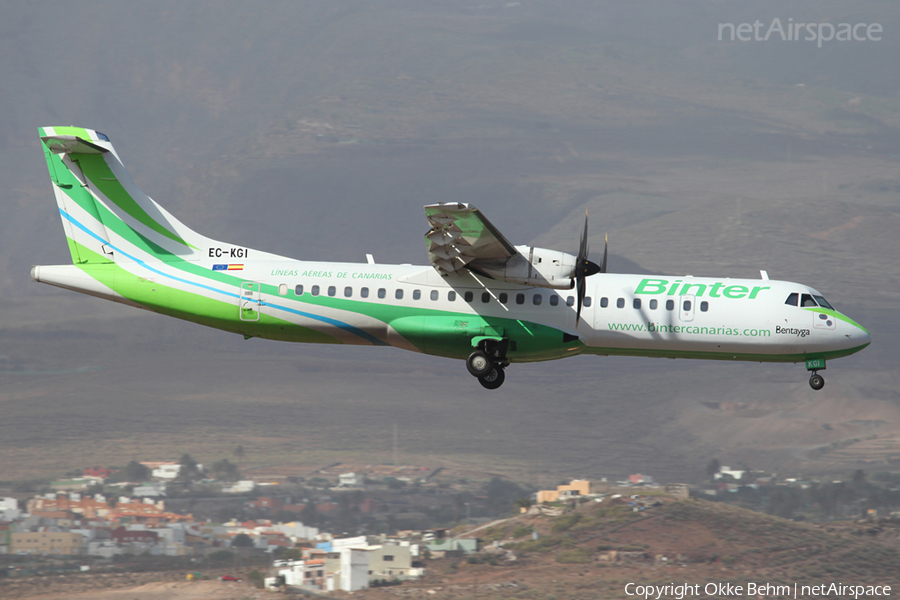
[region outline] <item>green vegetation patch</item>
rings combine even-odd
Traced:
[[[554,533],[559,533],[567,531],[577,524],[584,517],[579,513],[574,513],[572,514],[566,515],[554,518],[551,527],[551,531]]]
[[[636,514],[631,507],[621,504],[616,505],[602,506],[596,511],[595,516],[600,519],[612,520],[618,522],[634,519]]]
[[[535,530],[533,526],[519,526],[512,531],[511,536],[513,539],[517,539],[523,537],[531,535]]]
[[[505,546],[512,550],[520,552],[548,552],[552,549],[557,547],[566,548],[571,548],[575,545],[570,539],[564,536],[547,536],[534,540],[530,540]]]
[[[573,549],[561,551],[555,556],[555,560],[560,563],[569,564],[585,564],[590,562],[592,554],[589,550],[581,548],[573,548]]]
[[[507,536],[508,527],[501,525],[496,525],[498,526],[491,527],[484,531],[479,537],[482,542],[488,544],[500,540],[505,539]],[[513,535],[513,537],[520,537],[522,536],[517,536]]]

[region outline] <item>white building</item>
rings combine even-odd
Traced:
[[[5,521],[16,521],[22,513],[18,507],[18,502],[15,498],[5,497],[0,499],[0,520]]]
[[[289,523],[282,523],[274,525],[266,529],[283,533],[293,541],[304,540],[314,540],[319,534],[318,528],[306,526],[300,522],[293,522]]]
[[[746,471],[742,470],[734,470],[727,466],[721,466],[718,473],[713,476],[715,480],[721,479],[724,475],[729,475],[735,479],[736,481],[740,481]]]
[[[242,480],[235,483],[228,485],[222,487],[222,493],[229,493],[238,494],[251,492],[255,489],[256,485],[255,481],[251,480]]]
[[[159,482],[149,482],[133,488],[132,495],[135,497],[155,497],[166,496],[166,483],[164,480]]]
[[[368,569],[369,571],[368,550],[360,548],[353,548],[347,547],[340,550],[341,558],[340,589],[344,591],[354,591],[368,587],[369,580]]]
[[[167,464],[162,464],[153,469],[151,473],[154,478],[173,480],[177,477],[181,469],[182,465],[178,463],[165,463]]]
[[[412,572],[412,556],[410,546],[389,544],[370,548],[368,555],[368,572],[371,580],[382,579],[391,580],[408,578],[416,575]]]
[[[344,487],[351,487],[359,485],[359,479],[355,472],[339,474],[339,486]]]

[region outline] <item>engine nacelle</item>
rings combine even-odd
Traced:
[[[517,254],[512,257],[504,263],[496,266],[481,264],[478,270],[495,279],[526,285],[556,289],[571,289],[574,285],[577,256],[558,251],[541,248],[524,246],[516,246]]]

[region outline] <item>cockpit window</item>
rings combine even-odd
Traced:
[[[828,308],[829,309],[834,310],[833,308],[827,301],[824,297],[817,295],[814,296],[814,297],[820,307]]]
[[[798,293],[794,292],[789,295],[785,303],[785,304],[793,306],[798,306],[799,297]]]
[[[801,299],[801,307],[816,307],[818,306],[813,298],[811,294],[802,294]]]

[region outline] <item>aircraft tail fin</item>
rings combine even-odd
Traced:
[[[193,260],[202,257],[200,249],[208,240],[184,225],[136,187],[126,171],[107,136],[94,130],[75,127],[42,127],[39,132],[60,213],[74,264],[113,262],[133,260]]]

